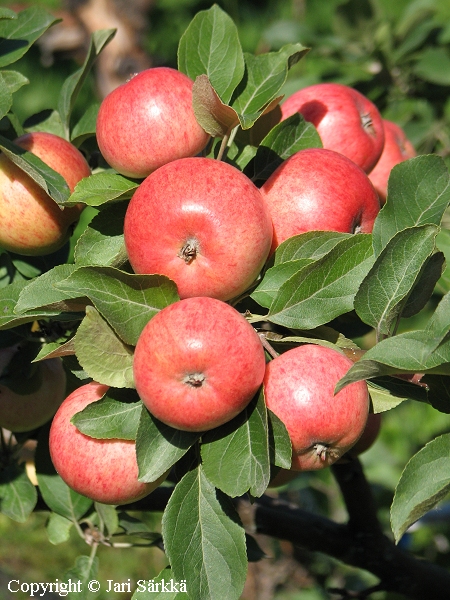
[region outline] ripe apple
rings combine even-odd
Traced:
[[[267,407],[284,423],[291,439],[293,452],[291,469],[295,471],[318,470],[331,465],[356,443],[366,426],[369,408],[369,396],[366,381],[355,382],[345,387],[335,395],[333,390],[338,382],[354,363],[339,351],[332,348],[314,344],[305,344],[289,350],[275,358],[267,364],[264,380],[264,390]]]
[[[297,152],[282,163],[262,186],[260,190],[268,206],[273,221],[274,233],[272,245],[272,251],[285,240],[295,235],[313,230],[328,230],[351,233],[370,233],[380,208],[378,197],[366,173],[351,160],[339,153],[332,150],[312,148]]]
[[[210,296],[226,301],[240,295],[255,281],[268,256],[272,239],[272,223],[268,209],[259,190],[246,175],[228,163],[204,157],[193,157],[175,160],[161,167],[142,182],[132,197],[126,213],[124,225],[124,237],[130,263],[135,272],[141,274],[164,274],[176,282],[180,298],[195,296]]]
[[[381,413],[369,413],[367,423],[361,436],[356,443],[348,452],[349,456],[355,457],[365,452],[372,447],[378,436],[381,428],[382,417]]]
[[[297,112],[301,113],[307,122],[311,122],[316,128],[322,140],[324,148],[334,150],[343,154],[355,162],[366,172],[370,172],[380,157],[384,146],[384,130],[381,116],[375,104],[357,90],[340,83],[319,83],[299,90],[286,99],[281,108],[283,120]]]
[[[51,419],[64,399],[66,388],[66,374],[60,358],[54,358],[41,361],[36,364],[37,373],[35,374],[38,388],[29,393],[22,394],[14,391],[4,383],[0,383],[0,427],[16,433],[21,432],[31,431],[39,427]],[[20,351],[19,344],[10,347],[0,349],[0,376],[4,376],[5,370],[15,354]]]
[[[92,382],[75,389],[63,402],[52,421],[49,437],[50,456],[57,472],[70,488],[92,500],[106,504],[126,504],[140,499],[152,492],[166,477],[167,473],[153,483],[143,483],[138,480],[138,468],[134,441],[117,439],[96,439],[83,434],[71,423],[72,417],[90,404],[102,398],[108,390],[108,386]]]
[[[193,81],[183,73],[168,67],[154,67],[141,72],[108,94],[101,103],[96,124],[97,141],[101,152],[108,164],[122,174],[133,178],[144,178],[159,167],[173,160],[183,157],[195,156],[204,149],[210,138],[197,121],[192,106],[192,91]]]
[[[70,236],[84,206],[80,204],[74,206],[62,208],[28,175],[3,154],[0,154],[0,248],[23,255],[40,256],[54,252],[64,245]],[[65,139],[50,133],[42,132],[32,132],[15,139],[15,144],[34,154],[63,177],[71,191],[82,178],[89,176],[91,172],[89,166],[81,152]]]
[[[265,354],[260,340],[255,330],[241,314],[228,304],[216,299],[207,297],[194,297],[178,301],[161,310],[145,326],[139,338],[135,349],[133,369],[136,389],[144,404],[152,415],[169,426],[186,431],[207,431],[232,419],[248,405],[262,383],[265,369]]]
[[[386,200],[388,179],[391,171],[394,166],[408,159],[416,156],[415,148],[407,137],[403,129],[394,122],[384,119],[383,122],[385,133],[385,142],[383,151],[378,161],[370,173],[369,177],[373,184],[379,196],[381,204],[384,204]]]

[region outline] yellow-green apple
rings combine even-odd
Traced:
[[[349,456],[356,457],[370,449],[378,437],[381,428],[382,418],[382,413],[369,413],[367,423],[361,436],[353,447],[348,452]]]
[[[20,350],[20,346],[17,344],[10,347],[0,349],[0,427],[16,433],[30,431],[39,427],[51,419],[64,399],[66,390],[66,374],[60,358],[55,358],[43,360],[36,363],[33,375],[33,385],[30,384],[30,391],[23,393],[13,390],[12,386],[8,386],[8,367],[11,360]],[[6,382],[2,381],[6,376]]]
[[[183,157],[195,156],[204,149],[210,138],[197,121],[192,106],[192,91],[193,81],[186,75],[175,69],[167,67],[154,67],[141,72],[108,94],[101,103],[96,124],[97,141],[101,152],[108,164],[122,174],[133,178],[144,178],[159,167],[173,160]]]
[[[169,426],[186,431],[206,431],[229,421],[243,410],[251,400],[262,383],[265,369],[265,355],[259,336],[242,314],[228,304],[210,297],[194,297],[178,301],[166,307],[152,317],[143,330],[136,345],[133,366],[135,386],[142,401],[152,415]]]
[[[272,250],[288,238],[298,234],[313,230],[330,230],[351,233],[370,233],[380,208],[378,196],[366,173],[350,159],[339,153],[329,149],[310,148],[299,151],[287,159],[277,168],[263,185],[260,190],[268,206],[272,218],[274,230]]]
[[[385,133],[385,142],[383,151],[378,161],[369,174],[369,177],[373,184],[379,196],[381,204],[385,204],[387,193],[388,180],[391,171],[394,166],[408,159],[416,156],[416,152],[413,145],[406,135],[405,131],[397,124],[384,118],[383,122]]]
[[[266,204],[259,190],[246,175],[230,164],[209,158],[191,157],[170,162],[148,176],[139,186],[129,203],[124,221],[124,237],[130,263],[135,272],[141,274],[163,274],[175,281],[181,298],[196,296],[210,296],[226,301],[243,293],[256,279],[268,256],[272,239],[272,221]]]
[[[59,249],[69,238],[84,206],[80,204],[62,208],[27,174],[17,166],[4,154],[0,154],[0,247],[19,254],[37,256],[49,254]],[[63,138],[47,132],[32,132],[15,139],[15,144],[39,157],[46,164],[62,176],[72,192],[79,181],[91,174],[90,168],[82,153],[74,146]]]
[[[264,380],[264,392],[267,407],[276,414],[286,427],[292,443],[292,460],[291,469],[295,471],[317,470],[329,466],[337,460],[355,444],[360,437],[366,425],[369,409],[369,396],[366,381],[361,381],[350,384],[334,395],[334,390],[337,383],[347,372],[354,363],[337,349],[315,344],[305,344],[289,350],[278,356],[267,364]]]
[[[340,83],[320,83],[309,86],[297,91],[287,98],[281,107],[282,121],[297,112],[301,113],[307,122],[311,122],[316,128],[321,138],[324,148],[334,150],[343,154],[355,162],[366,172],[370,172],[381,155],[384,143],[384,130],[381,116],[375,104],[360,92],[355,89]]]
[[[64,400],[54,417],[50,428],[49,441],[50,456],[57,472],[69,487],[92,500],[106,504],[121,505],[141,499],[156,489],[165,478],[167,473],[154,482],[146,483],[138,481],[138,466],[136,456],[135,442],[131,440],[115,439],[98,439],[82,434],[71,421],[72,417],[90,404],[99,400],[108,392],[108,386],[92,382],[76,389]]]

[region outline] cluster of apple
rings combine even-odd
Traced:
[[[97,122],[97,143],[106,162],[122,175],[142,180],[128,205],[124,223],[124,240],[130,264],[135,274],[164,274],[176,283],[180,300],[156,313],[143,330],[135,348],[133,369],[136,391],[152,415],[169,426],[186,431],[204,432],[226,423],[243,411],[263,384],[267,407],[285,424],[293,445],[292,471],[319,469],[334,463],[360,440],[368,420],[369,398],[366,382],[353,383],[334,395],[334,388],[353,362],[336,349],[325,345],[305,344],[285,352],[266,363],[264,347],[254,327],[232,306],[257,280],[265,264],[284,240],[310,230],[330,230],[351,233],[369,233],[386,195],[387,179],[393,165],[414,155],[414,150],[399,127],[382,119],[375,105],[356,90],[340,84],[321,84],[302,89],[286,100],[280,109],[283,120],[298,112],[315,125],[325,147],[301,150],[285,160],[259,188],[240,170],[226,162],[200,155],[211,139],[197,121],[192,104],[192,80],[177,70],[161,67],[145,70],[107,96],[101,104]],[[62,478],[74,489],[101,502],[120,504],[140,498],[154,489],[163,478],[150,484],[138,482],[134,441],[100,440],[82,435],[70,421],[74,414],[103,396],[109,387],[93,382],[76,390],[62,403],[53,420],[50,436],[51,457]],[[0,247],[23,254],[47,254],[64,244],[83,207],[79,205],[62,210],[22,171],[4,156],[0,157]],[[49,133],[30,133],[15,142],[36,155],[62,175],[71,189],[91,172],[82,154],[67,141]],[[118,477],[102,479],[106,454]]]

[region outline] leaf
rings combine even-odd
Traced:
[[[445,265],[445,257],[442,252],[436,251],[428,259],[403,308],[402,313],[402,318],[408,318],[417,314],[425,307],[435,291],[437,283],[442,275]]]
[[[86,600],[90,595],[90,588],[87,583],[90,582],[98,583],[95,579],[98,573],[99,560],[93,553],[89,556],[80,556],[76,558],[75,564],[72,568],[65,572],[63,578],[66,583],[68,592],[66,597],[70,600]]]
[[[269,308],[277,296],[283,284],[288,281],[291,277],[296,275],[306,266],[315,261],[311,259],[300,259],[282,263],[270,268],[265,272],[262,280],[251,294],[252,299],[265,308]]]
[[[414,286],[418,281],[428,260],[435,248],[435,242],[438,229],[435,225],[426,225],[418,227],[405,229],[397,233],[387,244],[377,258],[356,294],[355,298],[354,307],[359,317],[367,324],[377,329],[380,334],[389,335],[401,314],[404,306]]]
[[[245,65],[237,28],[233,20],[215,3],[211,8],[197,13],[180,39],[178,49],[178,69],[187,75],[194,81],[200,75],[207,75],[209,81],[223,103],[227,104],[231,98],[233,92],[244,75]]]
[[[71,421],[77,428],[82,433],[90,437],[98,439],[112,439],[135,440],[137,433],[142,407],[142,401],[132,402],[128,402],[120,401],[110,397],[108,393],[100,400],[92,403],[72,417]]]
[[[8,113],[12,106],[13,102],[13,93],[29,82],[29,80],[20,73],[12,71],[2,71],[0,74],[0,120]]]
[[[354,297],[360,285],[373,263],[371,236],[367,234],[357,234],[340,242],[329,252],[325,256],[306,266],[285,282],[281,287],[277,296],[272,303],[266,319],[277,324],[296,329],[311,329],[328,322],[334,318],[352,310]]]
[[[80,119],[72,129],[70,142],[78,147],[87,139],[96,135],[96,124],[100,103],[96,102],[87,108]]]
[[[352,237],[352,234],[343,233],[331,231],[311,231],[294,236],[286,240],[279,245],[275,252],[275,266],[285,262],[307,258],[315,260],[321,258],[330,252],[339,242]]]
[[[78,239],[75,247],[74,254],[75,264],[78,266],[110,266],[120,268],[128,259],[124,242],[123,227],[124,218],[127,207],[127,202],[115,203],[104,208],[94,217]]]
[[[26,473],[24,465],[19,466],[15,463],[11,463],[0,472],[0,512],[17,522],[22,523],[26,521],[34,509],[37,501],[37,494],[35,486],[32,484]]]
[[[136,451],[139,470],[139,480],[145,482],[153,482],[174,465],[200,438],[201,434],[183,431],[169,427],[152,416],[147,409],[143,409],[136,437]]]
[[[47,307],[59,307],[68,300],[80,297],[79,291],[63,292],[55,287],[58,282],[68,277],[75,269],[74,265],[67,264],[57,266],[29,282],[20,293],[15,308],[15,313],[20,315],[31,310]]]
[[[186,581],[175,581],[172,570],[169,566],[161,571],[156,578],[149,580],[138,580],[137,584],[137,588],[131,600],[187,600],[190,598],[185,591],[186,587]]]
[[[404,229],[429,224],[439,225],[450,200],[449,172],[442,158],[435,155],[424,155],[404,161],[393,168],[389,177],[387,202],[381,210],[374,224],[372,235],[375,255],[379,255],[388,242],[395,234]]]
[[[62,205],[67,201],[70,196],[70,190],[67,183],[62,176],[47,165],[39,158],[34,154],[25,150],[1,135],[0,136],[0,148],[9,159],[28,175],[56,202]]]
[[[8,8],[0,7],[0,19],[17,19],[17,13],[13,11],[14,10]]]
[[[48,538],[50,542],[55,545],[68,541],[70,537],[70,531],[74,524],[72,521],[54,512],[51,512],[46,527]]]
[[[449,453],[450,439],[450,434],[444,434],[429,443],[408,461],[397,485],[391,509],[391,523],[396,542],[400,540],[405,531],[448,494],[450,490],[450,457]]]
[[[88,297],[102,316],[127,345],[135,345],[146,323],[160,310],[179,299],[175,283],[162,275],[136,275],[127,273],[111,267],[96,267],[81,267],[76,270],[66,279],[56,284],[58,289],[68,293],[77,293]]]
[[[213,137],[223,137],[228,133],[240,122],[236,111],[222,102],[214,89],[206,75],[199,75],[196,79],[193,86],[193,108],[195,116],[202,128]]]
[[[0,69],[15,62],[25,54],[31,46],[50,26],[60,21],[40,7],[36,6],[31,6],[17,13],[16,18],[4,18],[0,20]]]
[[[273,464],[282,468],[290,469],[292,462],[292,446],[289,434],[284,424],[272,411],[268,410],[269,424],[270,461]]]
[[[94,62],[102,50],[115,35],[115,29],[95,30],[91,36],[90,44],[83,66],[78,70],[67,78],[62,87],[59,97],[57,109],[65,130],[66,138],[70,140],[69,128],[72,111],[80,90],[90,71]]]
[[[373,410],[374,413],[379,413],[391,410],[406,400],[411,399],[428,402],[428,394],[425,388],[403,381],[394,377],[379,377],[367,382]]]
[[[270,466],[267,411],[262,393],[237,417],[224,425],[206,433],[202,438],[201,451],[203,470],[209,481],[229,496],[234,497],[243,495],[248,492],[254,497],[259,497],[265,492],[270,480]]]
[[[242,592],[247,572],[247,563],[245,533],[233,506],[228,498],[211,484],[205,475],[201,466],[187,473],[176,486],[165,509],[162,520],[162,530],[165,549],[175,577],[177,581],[185,580],[189,597],[199,600],[223,600],[225,589],[227,600],[238,600]]]
[[[315,147],[318,148],[322,147],[322,141],[316,129],[312,123],[306,122],[300,113],[296,113],[275,126],[262,141],[257,150],[255,158],[252,164],[253,172],[252,177],[253,181],[265,181],[276,169],[283,161],[302,149]]]
[[[102,531],[108,536],[112,536],[119,528],[119,517],[115,506],[107,505],[95,501],[94,506],[100,521],[100,526]]]
[[[107,171],[93,174],[88,177],[83,179],[76,185],[75,189],[70,198],[69,202],[74,204],[79,203],[83,203],[89,206],[100,206],[108,202],[114,202],[131,198],[138,185],[138,183],[118,174]]]
[[[242,129],[249,129],[268,107],[278,104],[282,97],[279,92],[286,80],[290,66],[298,62],[309,50],[298,43],[283,46],[279,51],[256,55],[244,53],[246,68],[245,76],[234,92],[231,104],[232,108],[238,113]]]
[[[121,341],[107,323],[93,307],[86,306],[86,315],[80,325],[75,336],[75,345],[76,355],[81,366],[92,379],[103,384],[119,388],[134,388],[133,369],[133,354],[131,348]]]

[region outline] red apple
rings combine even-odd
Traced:
[[[273,221],[274,231],[272,250],[288,238],[298,234],[313,230],[328,230],[351,233],[368,233],[372,231],[373,225],[380,208],[378,197],[366,173],[348,158],[332,150],[312,148],[299,151],[283,162],[272,174],[260,189],[268,207]]]
[[[60,358],[54,358],[41,361],[36,364],[38,389],[23,394],[13,390],[5,384],[0,384],[0,427],[16,433],[30,431],[39,427],[51,419],[65,397],[66,385],[66,374]],[[0,377],[4,375],[12,358],[19,351],[19,344],[10,347],[0,349]]]
[[[378,437],[381,427],[382,417],[381,413],[369,413],[367,423],[361,436],[354,446],[349,450],[348,454],[353,457],[356,457],[370,449]]]
[[[381,204],[384,204],[386,200],[388,179],[391,171],[394,166],[408,159],[416,156],[416,151],[412,144],[401,127],[392,121],[387,120],[383,120],[385,135],[385,143],[383,151],[380,158],[370,173],[369,177],[373,184],[379,196]]]
[[[164,274],[176,282],[180,298],[196,296],[210,296],[226,301],[240,295],[255,281],[267,258],[272,240],[272,224],[268,209],[258,188],[241,172],[230,164],[209,158],[194,157],[177,160],[161,167],[144,180],[133,195],[126,213],[124,225],[124,237],[130,263],[135,272],[141,274]]]
[[[0,248],[23,255],[41,256],[54,252],[68,240],[84,206],[80,204],[70,207],[60,208],[54,200],[33,180],[2,153],[0,159]],[[40,132],[33,132],[17,138],[15,144],[34,154],[63,177],[72,192],[81,179],[89,176],[91,172],[89,166],[81,152],[66,140],[50,133]]]
[[[286,99],[281,107],[283,120],[297,112],[301,113],[307,122],[313,123],[321,137],[324,148],[334,150],[343,154],[355,162],[366,172],[370,172],[380,157],[384,146],[384,130],[380,113],[372,101],[356,90],[348,86],[337,83],[320,83],[299,90]]]
[[[106,504],[126,504],[140,499],[152,492],[166,478],[166,474],[153,483],[143,483],[138,480],[138,468],[134,441],[117,439],[96,439],[83,434],[71,423],[72,417],[90,404],[102,398],[108,390],[108,386],[92,382],[76,389],[64,400],[52,421],[49,438],[50,455],[56,470],[69,487],[92,500]]]
[[[354,363],[339,351],[332,348],[313,344],[306,344],[291,349],[280,355],[267,364],[264,380],[264,390],[267,407],[278,416],[285,425],[291,440],[293,452],[291,469],[298,471],[318,470],[327,467],[336,461],[356,443],[366,426],[369,408],[369,396],[366,381],[352,383],[334,395],[335,385],[347,372]]]
[[[97,140],[101,153],[109,165],[125,176],[143,178],[161,166],[173,160],[184,157],[194,156],[203,150],[210,138],[197,122],[192,105],[192,80],[184,74],[174,69],[166,67],[156,67],[142,71],[107,95],[101,104],[96,125]]]
[[[135,349],[133,370],[136,389],[144,404],[155,417],[169,426],[186,431],[207,431],[232,419],[248,405],[262,383],[265,369],[265,354],[260,340],[255,330],[237,310],[222,301],[207,297],[197,297],[182,300],[168,306],[155,315],[146,325],[139,338]]]

